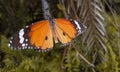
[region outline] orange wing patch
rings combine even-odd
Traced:
[[[75,37],[76,33],[76,30],[74,26],[70,21],[65,19],[59,18],[60,19],[55,19],[55,25],[56,23],[55,28],[55,32],[57,37],[60,41],[60,42],[64,44],[70,42],[71,42],[71,40]]]
[[[55,24],[66,34],[71,38],[74,38],[76,34],[76,30],[74,26],[70,21],[65,19],[59,18],[60,19],[55,19]]]
[[[31,31],[33,31],[41,28],[42,26],[47,24],[48,26],[49,22],[47,20],[44,20],[40,21],[33,23],[31,27]]]
[[[49,24],[48,20],[45,20],[37,22],[31,26],[29,34],[28,34],[30,38],[30,43],[36,47],[37,48],[39,48],[39,46],[41,50],[44,50],[48,48],[52,48],[53,46],[52,33],[50,28],[50,24]]]
[[[53,41],[52,32],[50,26],[49,27],[49,28],[47,32],[47,36],[46,34],[44,41],[42,45],[42,48],[40,49],[45,50],[48,48],[52,48],[53,46]]]
[[[69,38],[68,36],[69,35],[67,35],[57,26],[55,26],[55,30],[56,36],[60,41],[60,42],[64,44],[70,42],[71,40],[70,36]]]

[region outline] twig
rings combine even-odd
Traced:
[[[94,64],[91,63],[79,52],[73,44],[72,44],[74,49],[76,52],[80,57],[82,59],[90,66],[93,72],[95,72],[94,67],[95,67]]]
[[[65,48],[64,51],[62,58],[61,64],[61,68],[63,68],[63,63],[66,53],[68,48]]]

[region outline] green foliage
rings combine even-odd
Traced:
[[[106,60],[97,66],[95,67],[99,70],[97,71],[108,72],[119,72],[119,65],[118,67],[119,62],[115,59],[117,59],[115,54],[109,44],[108,47],[108,53],[106,54],[105,55]]]

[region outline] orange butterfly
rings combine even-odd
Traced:
[[[53,43],[55,43],[53,42],[58,43],[59,40],[62,44],[66,44],[72,41],[75,37],[83,32],[85,27],[84,25],[80,24],[75,20],[70,20],[72,21],[62,18],[56,18],[58,19],[53,19],[54,23],[53,22],[52,26],[48,20],[44,20],[36,22],[28,26],[27,26],[19,31],[19,32],[13,35],[13,37],[11,37],[11,38],[8,45],[9,46],[12,48],[17,49],[25,49],[27,48],[32,49],[36,49],[40,51],[45,51],[53,48]]]

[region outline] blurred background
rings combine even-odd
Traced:
[[[53,49],[49,51],[44,53],[40,53],[33,50],[27,50],[29,49],[23,50],[13,50],[11,49],[7,46],[9,39],[12,35],[13,34],[17,32],[26,25],[39,20],[43,20],[44,19],[43,14],[41,0],[0,0],[0,72],[120,72],[120,0],[48,0],[49,5],[50,7],[50,11],[53,17],[56,18],[68,18],[77,19],[82,23],[86,25],[87,27],[86,31],[81,35],[77,37],[76,38],[75,42],[71,45],[63,47],[60,47],[60,44],[56,44]],[[90,65],[93,63],[94,67]]]

